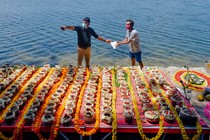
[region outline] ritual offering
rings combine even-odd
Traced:
[[[107,124],[111,124],[112,120],[112,115],[110,111],[104,111],[102,114],[101,118],[102,122],[106,123]]]
[[[210,87],[206,87],[204,90],[203,94],[206,100],[209,101],[210,101]]]
[[[172,111],[168,110],[164,110],[162,113],[162,114],[164,117],[164,121],[165,121],[169,123],[174,123],[175,119],[175,118]]]
[[[185,129],[189,130],[188,125],[193,125],[193,131],[197,132],[193,138],[196,139],[200,136],[203,126],[206,127],[205,123],[201,120],[187,100],[184,100],[184,96],[170,82],[164,75],[164,72],[156,68],[145,67],[143,72],[139,67],[105,66],[94,66],[89,69],[82,67],[74,67],[70,65],[67,67],[62,67],[58,65],[52,67],[48,64],[41,67],[29,66],[20,66],[11,69],[6,76],[4,69],[0,70],[1,79],[0,80],[0,131],[8,131],[14,135],[10,138],[0,132],[0,139],[19,139],[26,132],[34,132],[39,139],[56,139],[59,132],[77,133],[82,136],[90,136],[96,133],[105,132],[112,132],[112,139],[116,139],[117,131],[131,131],[138,132],[143,139],[147,139],[146,133],[151,131],[157,133],[153,139],[160,139],[166,128],[174,129],[181,132],[183,139],[187,139],[188,135]],[[199,86],[203,85],[207,82],[205,78],[198,74],[198,76],[189,75],[188,77],[193,79],[191,85],[199,84]],[[202,98],[198,97],[199,100],[209,100],[210,96],[206,90]],[[43,135],[43,133],[49,133],[49,135]],[[198,119],[199,123],[195,123]],[[204,81],[201,80],[203,77]]]
[[[65,126],[70,126],[72,123],[72,116],[71,115],[66,113],[65,115],[64,113],[64,117],[63,115],[61,119],[61,124]]]
[[[54,119],[53,115],[51,114],[46,114],[48,113],[44,114],[42,118],[42,122],[44,126],[50,126],[52,123]]]
[[[177,105],[181,105],[182,104],[184,99],[182,99],[184,98],[177,95],[173,95],[172,97],[171,95],[171,102],[174,107]]]
[[[160,116],[158,111],[146,111],[144,114],[146,118],[146,120],[150,123],[158,123],[159,121]]]
[[[133,122],[134,117],[134,113],[132,112],[127,112],[124,114],[125,122],[127,122],[129,124]]]
[[[15,120],[15,112],[11,111],[7,112],[7,113],[5,117],[5,120],[6,124],[11,125]]]
[[[183,107],[180,109],[179,116],[183,123],[190,124],[190,125],[194,125],[198,118],[195,111],[191,109],[184,107]]]
[[[175,81],[179,84],[180,84],[180,81],[183,81],[183,84],[187,87],[197,91],[202,91],[206,88],[204,87],[210,86],[210,77],[200,72],[193,70],[180,70],[176,72],[174,76]]]
[[[24,120],[25,118],[25,124],[27,125],[31,125],[33,122],[35,118],[35,114],[33,112],[29,112],[25,115]]]
[[[203,94],[199,94],[197,97],[198,101],[204,101],[204,95]]]

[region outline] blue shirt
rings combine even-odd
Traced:
[[[95,29],[93,29],[90,27],[89,27],[86,29],[85,29],[81,26],[75,26],[75,29],[73,30],[77,31],[78,39],[78,45],[80,48],[84,48],[85,49],[91,46],[91,36],[95,36],[93,37],[98,38],[98,36],[94,30]]]

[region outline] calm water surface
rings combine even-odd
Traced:
[[[134,28],[139,31],[141,44],[143,49],[142,58],[145,65],[152,66],[158,65],[159,66],[183,66],[185,65],[194,67],[200,66],[204,66],[204,60],[210,60],[210,0],[128,0],[124,1],[120,0],[92,0],[88,1],[80,0],[18,0],[1,0],[0,7],[0,64],[25,64],[29,65],[33,64],[41,66],[48,63],[54,65],[66,65],[71,64],[76,65],[77,54],[76,50],[77,42],[77,36],[75,31],[61,31],[59,27],[63,25],[81,25],[82,19],[86,16],[91,17],[91,25],[99,35],[107,39],[116,40],[122,40],[125,36],[125,23],[126,19],[132,19],[136,22]],[[124,45],[114,50],[110,45],[92,38],[92,65],[119,65],[128,66],[131,64],[128,55],[128,46]]]

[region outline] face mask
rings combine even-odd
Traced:
[[[131,26],[130,25],[126,25],[126,29],[129,30],[131,29]]]
[[[82,27],[87,28],[87,25],[84,23],[82,23]]]

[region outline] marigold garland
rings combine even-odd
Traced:
[[[112,140],[116,140],[117,138],[116,134],[117,136],[117,125],[118,127],[117,122],[116,107],[116,98],[117,96],[116,91],[116,87],[115,82],[116,84],[115,77],[115,72],[116,71],[112,70],[112,88],[113,92],[112,99],[112,115],[113,119],[112,124]]]
[[[134,108],[136,119],[139,132],[143,140],[144,139],[148,140],[151,138],[147,138],[143,131],[142,122],[140,117],[138,108],[136,99],[135,94],[133,88],[132,84],[131,86],[130,76],[130,72],[128,68],[126,68],[126,72],[127,72],[129,78],[127,80],[131,95]],[[159,125],[160,127],[158,132],[156,136],[152,138],[151,139],[151,140],[155,140],[159,139],[162,135],[164,131],[163,126],[163,118],[160,117]],[[148,86],[149,87],[147,83],[146,85],[146,86],[149,90]],[[143,78],[141,74],[140,76],[142,79],[143,81]],[[151,91],[148,92],[151,94]],[[154,101],[153,104],[155,105]],[[144,82],[146,83],[148,82]]]
[[[4,140],[13,140],[14,139],[14,135],[11,137],[6,137],[1,131],[0,134],[0,138]]]
[[[77,133],[83,136],[89,136],[96,133],[99,127],[100,121],[100,100],[101,90],[102,82],[100,77],[99,79],[98,88],[97,93],[95,109],[96,111],[96,121],[93,128],[87,132],[83,130],[80,129],[80,125],[79,121],[80,122],[79,118],[80,116],[80,112],[82,105],[84,92],[87,85],[87,83],[89,79],[90,75],[90,72],[87,68],[87,73],[86,78],[84,84],[81,89],[79,97],[77,104],[75,116],[74,122],[75,126],[75,131],[76,129]]]

